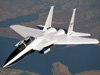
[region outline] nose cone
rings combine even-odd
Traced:
[[[15,51],[11,53],[11,54],[6,61],[3,66],[3,68],[10,66],[16,63],[22,59],[26,56],[34,52],[34,50],[31,50],[23,54],[23,53],[21,52],[25,50],[21,50],[17,48],[16,50],[15,48]],[[20,53],[20,57],[19,55]]]
[[[11,62],[10,64],[6,64],[10,61],[22,51],[23,50],[19,50],[18,48],[16,49],[15,49],[7,59],[5,63],[4,64],[3,68],[11,65]]]

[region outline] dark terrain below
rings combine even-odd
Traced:
[[[75,21],[75,25],[74,30],[77,31],[91,33],[93,38],[94,37],[100,41],[100,0],[61,0],[27,0],[0,0],[0,36],[3,37],[7,37],[19,39],[23,39],[22,37],[9,28],[10,25],[15,24],[20,24],[25,26],[32,27],[36,28],[36,25],[44,25],[45,21],[47,17],[47,15],[51,5],[54,5],[55,7],[54,11],[53,22],[52,26],[61,28],[65,28],[67,29],[69,24],[72,13],[72,10],[75,8],[77,8],[76,16]],[[53,75],[73,75],[73,74],[70,73],[67,66],[64,65],[59,62],[55,63],[53,63],[53,67],[52,71]],[[100,75],[100,71],[98,70],[95,70],[91,71],[86,71],[81,73],[75,74],[74,75]],[[14,70],[9,69],[9,70],[0,69],[0,73],[1,75],[5,74],[4,75],[8,74],[8,71],[14,71]],[[11,72],[12,74],[13,75],[19,75],[17,74],[13,74],[16,72]],[[35,74],[28,74],[31,75],[35,75]],[[39,75],[37,73],[36,75]]]

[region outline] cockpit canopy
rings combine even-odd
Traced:
[[[17,43],[16,45],[17,47],[23,44],[25,47],[31,43],[33,41],[34,41],[35,38],[30,36],[28,37],[27,37],[23,40]]]
[[[12,59],[25,49],[32,41],[34,41],[35,38],[30,36],[31,37],[28,37],[21,41],[16,44],[17,47],[10,56],[9,56],[4,65],[6,64]],[[12,63],[7,66],[9,66],[17,62],[26,56],[32,53],[33,51],[34,53],[34,50],[30,50],[30,51],[23,55],[15,61]]]
[[[23,42],[23,44],[27,45],[26,46],[30,44],[35,38],[30,36],[30,37],[25,38]]]

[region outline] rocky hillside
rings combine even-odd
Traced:
[[[4,69],[0,68],[0,75],[39,75],[39,74],[26,71],[19,70],[13,69]]]
[[[100,70],[97,70],[87,71],[75,74],[71,74],[68,69],[68,67],[63,64],[62,64],[59,62],[55,62],[54,64],[53,62],[53,67],[52,71],[53,75],[100,75]]]
[[[75,25],[74,30],[84,32],[88,32],[92,34],[92,36],[100,40],[99,31],[100,27],[99,23],[100,25],[100,15],[99,17],[100,13],[99,14],[100,10],[100,1],[98,0],[61,0],[63,1],[59,0],[30,0],[26,1],[28,0],[8,0],[10,1],[6,0],[7,1],[3,0],[0,0],[0,25],[4,26],[4,22],[5,23],[9,24],[8,23],[13,21],[13,23],[10,24],[22,24],[26,26],[32,27],[36,27],[36,25],[44,24],[42,25],[44,25],[49,9],[51,5],[53,5],[55,6],[53,22],[53,26],[59,27],[62,28],[66,28],[66,29],[68,28],[68,24],[69,24],[72,13],[72,9],[75,8],[77,8],[76,18],[75,21]],[[21,37],[20,38],[16,33],[16,37],[15,35],[13,31],[12,31],[8,28],[4,29],[6,28],[1,28],[0,31],[0,36],[10,37],[17,38],[18,40],[18,36],[20,39]],[[22,20],[29,20],[32,18],[26,16],[31,14],[35,14],[39,16],[38,19],[37,19],[33,21],[29,21],[25,22]],[[21,21],[19,22],[14,22],[15,20],[13,19],[15,19],[18,18],[17,21]],[[23,17],[25,16],[28,18],[20,18],[18,17]],[[10,18],[10,22],[9,20]]]
[[[68,67],[64,65],[59,62],[55,62],[57,63],[53,63],[53,67],[52,71],[53,75],[71,75],[71,74],[68,69]]]

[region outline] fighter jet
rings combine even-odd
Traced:
[[[54,6],[51,6],[51,8],[48,15],[47,19],[45,23],[45,25],[38,25],[36,26],[40,29],[38,29],[27,27],[20,25],[11,25],[10,28],[12,29],[24,38],[24,39],[18,42],[15,46],[17,47],[8,58],[4,64],[3,68],[6,67],[10,66],[14,64],[26,56],[36,51],[40,53],[44,54],[48,53],[51,49],[52,46],[57,45],[63,45],[78,44],[97,44],[100,42],[96,39],[91,38],[87,38],[84,36],[90,36],[92,35],[88,33],[84,33],[78,32],[73,31],[74,23],[74,21],[76,9],[77,8],[73,9],[72,17],[69,25],[68,31],[67,29],[62,29],[54,27],[51,27],[52,23],[53,12]]]

